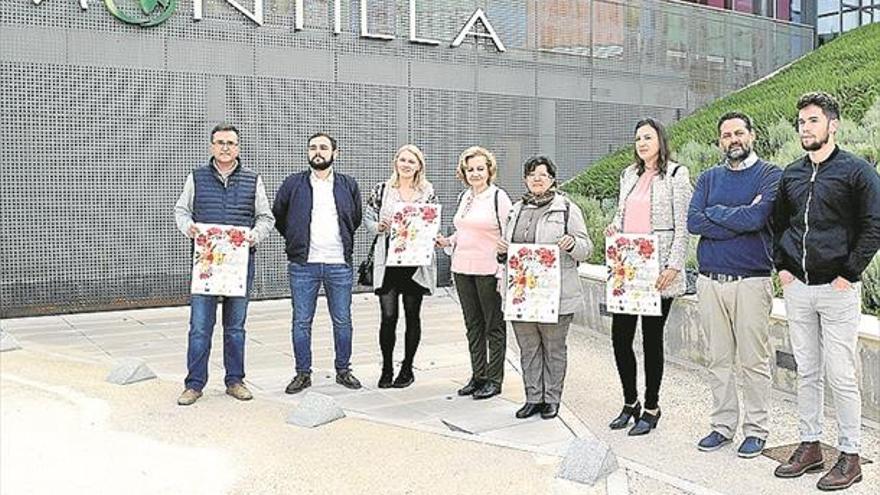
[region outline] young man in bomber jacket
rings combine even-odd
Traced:
[[[781,181],[774,212],[775,232],[775,263],[783,288],[792,345],[797,366],[799,424],[801,443],[789,460],[774,471],[777,477],[788,478],[822,470],[823,460],[819,444],[822,433],[824,374],[828,380],[833,396],[839,432],[838,445],[841,454],[833,468],[820,478],[816,487],[823,490],[844,489],[861,480],[860,459],[861,396],[855,372],[861,296],[860,276],[880,247],[880,176],[870,164],[836,146],[835,136],[839,123],[839,105],[829,94],[819,92],[803,95],[798,103],[797,127],[803,148],[809,154],[786,167]]]

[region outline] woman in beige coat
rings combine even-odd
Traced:
[[[497,250],[502,259],[506,254],[510,243],[541,243],[557,245],[560,253],[561,289],[557,323],[540,323],[521,321],[511,321],[520,350],[526,402],[516,413],[516,417],[522,419],[540,413],[542,418],[549,419],[557,417],[567,365],[567,333],[574,313],[583,309],[584,300],[577,271],[577,265],[590,257],[592,246],[580,208],[556,189],[556,166],[548,157],[538,156],[525,161],[523,174],[528,191],[513,207],[506,223],[503,239],[498,243]]]
[[[687,216],[692,190],[687,168],[671,161],[664,125],[650,117],[637,123],[635,133],[635,163],[626,168],[621,175],[617,214],[605,234],[610,237],[618,232],[627,233],[654,234],[658,237],[658,253],[661,270],[655,286],[661,293],[661,316],[640,316],[625,314],[613,314],[612,337],[616,363],[624,394],[623,412],[608,425],[612,429],[624,429],[632,418],[635,424],[628,432],[630,436],[647,434],[655,428],[660,418],[659,395],[664,363],[664,327],[674,298],[684,293],[686,285],[685,265],[688,245]],[[636,324],[640,317],[642,325],[645,383],[644,412],[639,402],[636,384],[636,362],[633,346]]]

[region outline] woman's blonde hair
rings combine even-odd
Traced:
[[[466,185],[468,185],[466,175],[467,161],[472,158],[478,156],[483,156],[486,160],[488,172],[487,185],[491,185],[497,177],[497,164],[495,156],[491,152],[484,148],[479,146],[473,146],[468,148],[461,153],[456,171],[456,177],[462,181]]]
[[[424,154],[416,145],[411,144],[407,144],[400,147],[395,154],[392,164],[392,174],[389,182],[392,187],[399,187],[399,179],[396,166],[396,163],[402,153],[409,152],[413,154],[419,163],[419,170],[416,171],[413,178],[413,187],[422,191],[428,183],[426,176],[426,164]]]

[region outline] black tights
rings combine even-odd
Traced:
[[[423,298],[423,294],[402,294],[397,288],[391,288],[386,293],[379,295],[381,314],[381,321],[379,335],[379,341],[383,359],[383,369],[388,370],[392,368],[394,346],[396,341],[396,329],[399,312],[399,296],[402,296],[405,316],[406,331],[405,336],[405,352],[402,369],[411,370],[413,362],[421,337],[421,327],[420,310]]]
[[[644,408],[653,410],[658,407],[660,385],[662,380],[664,364],[664,326],[669,313],[673,298],[662,298],[661,303],[661,316],[641,316],[645,375],[645,399]],[[614,314],[612,322],[612,339],[616,363],[624,394],[625,404],[633,404],[638,401],[638,397],[636,381],[636,359],[633,349],[633,345],[637,321],[640,316],[624,314]]]

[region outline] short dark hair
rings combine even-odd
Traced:
[[[667,134],[665,128],[661,122],[653,118],[646,118],[638,121],[634,128],[634,134],[638,133],[638,129],[644,126],[650,126],[657,132],[659,144],[658,170],[661,175],[665,174],[667,169],[667,165],[670,159],[671,154],[668,142]],[[645,162],[639,157],[637,149],[633,148],[638,172],[638,176],[645,172]]]
[[[751,132],[753,131],[753,123],[752,118],[748,115],[744,113],[737,111],[731,111],[722,115],[719,119],[717,125],[717,130],[719,133],[724,122],[731,120],[737,119],[742,120],[745,124],[746,129]]]
[[[544,165],[546,168],[549,175],[554,179],[556,179],[557,170],[555,164],[549,157],[542,155],[534,156],[526,160],[523,166],[523,176],[525,177],[535,171],[539,166]]]
[[[838,103],[830,94],[820,91],[807,93],[801,96],[797,103],[797,110],[799,111],[811,105],[814,105],[821,108],[826,117],[830,120],[839,120],[840,116],[840,108]]]
[[[337,151],[337,142],[335,138],[324,132],[317,132],[308,138],[307,143],[308,144],[314,139],[320,137],[325,137],[330,141],[332,149],[331,151]]]
[[[227,123],[223,122],[216,125],[212,130],[210,134],[210,141],[213,142],[213,138],[216,133],[221,132],[231,131],[235,133],[237,138],[240,140],[240,134],[238,129],[234,126]]]

